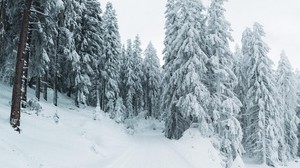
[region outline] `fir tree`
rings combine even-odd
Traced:
[[[277,84],[280,98],[280,102],[282,113],[282,118],[284,118],[284,127],[283,125],[284,131],[284,142],[281,146],[281,150],[279,154],[281,161],[286,162],[289,160],[295,159],[297,155],[298,147],[298,141],[297,134],[298,130],[297,127],[299,123],[299,119],[296,114],[296,109],[298,105],[297,86],[296,78],[289,61],[284,51],[281,54],[281,55],[277,70]]]
[[[142,83],[144,76],[142,66],[143,61],[142,59],[142,55],[141,42],[138,35],[137,35],[133,43],[133,66],[133,70],[135,75],[132,77],[134,77],[133,79],[134,81],[133,86],[135,90],[134,93],[135,93],[133,97],[133,105],[134,115],[139,115],[137,114],[143,110],[144,103],[143,100],[143,94]]]
[[[152,117],[158,118],[159,116],[159,92],[161,80],[161,75],[160,64],[159,59],[156,53],[156,51],[152,43],[150,42],[147,47],[144,53],[144,57],[145,56],[143,65],[144,69],[144,76],[145,76],[143,88],[144,88],[144,96],[145,108],[148,112],[147,116]]]
[[[134,84],[134,79],[136,78],[136,74],[135,74],[133,69],[134,67],[134,59],[133,55],[132,44],[131,40],[127,40],[127,45],[125,57],[125,61],[124,59],[126,69],[125,70],[125,77],[124,81],[125,89],[126,90],[125,93],[126,99],[125,97],[126,102],[125,103],[127,114],[126,113],[126,118],[131,118],[134,116],[133,97],[135,93]]]
[[[272,62],[267,56],[269,49],[267,45],[262,40],[262,38],[265,34],[261,25],[256,22],[253,27],[253,33],[251,39],[243,40],[251,43],[247,48],[250,52],[248,57],[244,55],[245,58],[243,64],[245,67],[245,76],[247,80],[246,96],[245,101],[246,110],[245,115],[248,119],[248,123],[245,124],[247,137],[245,137],[245,149],[248,154],[256,158],[264,164],[271,165],[276,165],[278,161],[279,142],[282,140],[283,132],[280,119],[280,110],[278,106],[278,92],[275,83],[273,71],[271,70]]]
[[[104,24],[104,57],[102,61],[101,76],[102,87],[101,96],[103,98],[102,103],[104,111],[110,113],[111,117],[115,118],[117,114],[116,113],[115,109],[117,101],[120,95],[119,85],[120,75],[119,77],[120,72],[120,68],[121,48],[120,37],[119,33],[117,20],[115,11],[111,3],[107,3],[106,10],[103,16]],[[118,111],[122,110],[121,105],[122,101],[120,100],[117,102],[119,103],[118,108],[120,108]]]
[[[241,144],[242,138],[242,130],[239,122],[237,119],[242,105],[239,99],[234,94],[233,90],[238,83],[238,80],[235,74],[232,70],[234,66],[235,61],[229,47],[229,41],[233,39],[230,34],[231,29],[229,22],[225,18],[224,13],[225,9],[223,7],[224,0],[212,0],[211,4],[208,10],[208,26],[207,30],[208,36],[208,51],[210,59],[208,66],[209,71],[208,75],[210,80],[209,84],[209,88],[212,98],[210,106],[211,115],[215,126],[216,133],[219,134],[221,141],[221,150],[227,158],[227,167],[231,166],[233,160],[239,155],[240,155],[243,149]]]
[[[15,68],[16,61],[15,57],[17,54],[17,50],[19,39],[19,35],[21,30],[22,16],[22,7],[24,3],[24,1],[20,0],[17,0],[13,1],[4,1],[0,4],[4,6],[5,6],[5,10],[1,10],[1,16],[3,13],[3,18],[2,22],[3,26],[2,31],[6,32],[2,35],[4,40],[1,44],[1,48],[4,48],[1,51],[2,59],[5,61],[1,63],[3,65],[0,67],[1,73],[1,80],[6,83],[13,85],[13,79],[15,71],[14,66]]]
[[[206,54],[201,50],[201,46],[204,45],[203,37],[199,36],[203,23],[201,23],[204,17],[201,12],[205,9],[199,1],[194,0],[182,1],[184,0],[176,2],[170,0],[168,6],[173,6],[177,3],[180,4],[180,13],[177,14],[178,18],[180,15],[180,25],[178,30],[174,30],[176,36],[168,37],[170,31],[173,24],[167,25],[166,29],[167,31],[167,38],[174,38],[173,42],[166,40],[165,47],[166,60],[164,68],[165,78],[164,82],[169,82],[162,85],[167,85],[162,89],[164,90],[162,104],[163,110],[165,110],[167,118],[166,119],[165,136],[174,139],[179,139],[182,135],[184,131],[190,127],[191,122],[196,122],[200,123],[203,135],[207,135],[209,124],[207,123],[208,119],[207,109],[206,106],[209,99],[209,92],[202,82],[206,69],[205,65],[208,59]],[[169,16],[173,12],[172,9],[167,9],[166,15]]]

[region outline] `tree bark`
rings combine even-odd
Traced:
[[[58,77],[59,73],[58,66],[58,57],[60,49],[60,41],[61,31],[60,29],[62,26],[64,18],[63,12],[60,12],[57,19],[57,24],[56,29],[57,29],[56,46],[56,50],[54,62],[54,73],[53,90],[53,104],[56,106],[58,106]]]
[[[43,95],[44,101],[45,99],[47,102],[48,98],[47,100],[48,96],[47,92],[48,86],[48,77],[47,79],[48,75],[48,74],[47,70],[44,77],[43,86]]]
[[[30,52],[30,48],[26,48],[25,46],[26,53],[22,56],[24,56],[23,65],[23,75],[22,79],[23,77],[22,90],[22,108],[26,108],[27,100],[27,94],[28,78],[28,70],[29,64]],[[32,30],[29,30],[28,33],[28,38],[27,36],[28,40],[27,41],[28,45],[30,45],[31,41]],[[31,28],[30,24],[29,27],[30,28]]]
[[[40,77],[37,77],[36,80],[36,84],[35,95],[38,101],[40,101],[40,94],[41,90],[40,92],[41,85],[41,81]]]
[[[27,93],[28,77],[28,67],[29,55],[29,51],[26,51],[25,55],[24,53],[23,70],[23,76],[22,91],[22,108],[26,108],[27,97]]]
[[[22,25],[19,42],[18,50],[17,55],[15,75],[14,82],[12,98],[12,102],[10,118],[10,123],[15,130],[20,132],[19,125],[20,127],[20,119],[21,113],[20,115],[21,101],[21,96],[22,80],[23,62],[22,64],[23,58],[23,54],[25,50],[28,33],[29,20],[30,14],[30,10],[32,2],[32,0],[26,0],[25,3],[25,7],[23,13]]]

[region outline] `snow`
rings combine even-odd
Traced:
[[[112,120],[101,111],[94,121],[95,108],[88,107],[79,109],[74,107],[72,100],[63,95],[59,95],[59,107],[55,107],[50,102],[41,101],[42,110],[37,117],[34,111],[27,110],[21,114],[21,134],[14,131],[9,124],[9,116],[10,110],[9,103],[11,95],[11,88],[0,83],[1,92],[0,95],[0,167],[11,168],[87,168],[185,168],[196,168],[200,167],[215,168],[222,168],[220,153],[213,146],[209,138],[203,138],[197,129],[193,128],[186,131],[180,140],[170,140],[164,137],[163,132],[164,123],[153,119],[136,118],[131,121],[132,125],[132,130],[131,135],[127,133],[126,125],[118,124]],[[242,159],[237,159],[233,165],[241,165],[233,168],[244,168]],[[246,164],[246,168],[253,168],[258,166],[249,161]],[[33,97],[34,91],[29,89],[29,98]],[[291,167],[299,167],[299,163],[291,163]],[[49,89],[49,101],[53,93]],[[57,124],[55,120],[56,113],[59,118]]]
[[[56,0],[56,7],[60,9],[63,9],[64,8],[64,4],[62,0]]]

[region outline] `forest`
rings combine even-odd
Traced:
[[[167,139],[179,140],[188,128],[197,128],[203,137],[214,139],[214,146],[223,156],[224,166],[229,168],[237,157],[244,156],[254,158],[257,162],[271,166],[283,165],[300,157],[300,72],[294,70],[283,50],[277,68],[268,55],[270,49],[264,41],[265,31],[261,24],[255,23],[243,32],[241,41],[242,46],[237,45],[234,51],[229,47],[232,40],[230,23],[225,18],[224,0],[211,0],[209,7],[205,7],[200,0],[167,0],[165,15],[164,61],[160,60],[154,46],[150,41],[144,52],[141,46],[141,41],[138,35],[132,39],[128,39],[126,44],[121,43],[117,15],[112,3],[108,3],[104,6],[97,0],[0,0],[0,81],[13,88],[12,99],[0,104],[10,101],[11,111],[0,111],[2,113],[10,113],[10,123],[14,130],[22,134],[22,112],[33,105],[38,105],[40,100],[50,102],[55,106],[61,106],[59,94],[63,94],[72,99],[75,107],[79,109],[94,107],[104,112],[118,124],[124,124],[141,114],[146,119],[155,119],[164,123],[163,133]],[[27,97],[29,87],[35,91],[35,98],[31,99]]]

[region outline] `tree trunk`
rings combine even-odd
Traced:
[[[27,97],[27,93],[28,77],[28,67],[29,55],[29,51],[26,51],[25,55],[24,53],[23,70],[23,76],[22,91],[22,108],[26,108]]]
[[[22,78],[23,64],[22,62],[23,58],[23,54],[25,50],[28,32],[29,21],[31,4],[32,4],[32,0],[26,0],[24,9],[23,13],[22,26],[20,36],[16,62],[15,71],[14,85],[13,87],[12,102],[10,118],[10,124],[11,124],[13,128],[20,132],[19,125],[20,127],[20,120],[21,96]]]
[[[48,94],[47,95],[48,84],[48,80],[47,76],[48,78],[48,74],[47,70],[44,77],[43,86],[43,96],[44,100],[48,101],[47,100]]]
[[[27,95],[28,79],[28,70],[29,64],[30,52],[30,48],[26,47],[28,48],[25,48],[26,52],[24,55],[23,66],[23,75],[22,92],[22,108],[26,108],[27,100]],[[28,38],[27,36],[28,40],[27,41],[28,45],[30,45],[31,41],[32,30],[29,30],[28,33]],[[31,28],[33,27],[29,25],[29,28]]]
[[[80,96],[79,95],[80,93],[78,87],[76,87],[75,98],[75,105],[78,109],[80,107],[79,105],[80,101],[79,103]]]
[[[57,26],[56,30],[57,28],[57,34],[58,32],[56,39],[56,51],[54,63],[54,74],[53,91],[53,104],[56,106],[58,106],[58,74],[59,76],[58,71],[58,56],[60,49],[59,51],[59,47],[60,43],[59,42],[61,33],[60,28],[62,27],[63,13],[61,12],[58,17],[57,19],[58,21]]]
[[[54,91],[53,96],[53,104],[56,106],[58,106],[58,101],[57,103],[58,95],[57,97],[58,92],[57,85],[58,81],[57,83],[57,71],[55,67],[54,79],[53,86],[53,93]]]
[[[41,85],[41,81],[40,77],[37,77],[36,80],[36,84],[35,95],[38,101],[40,101],[40,94],[41,90],[40,92]]]

